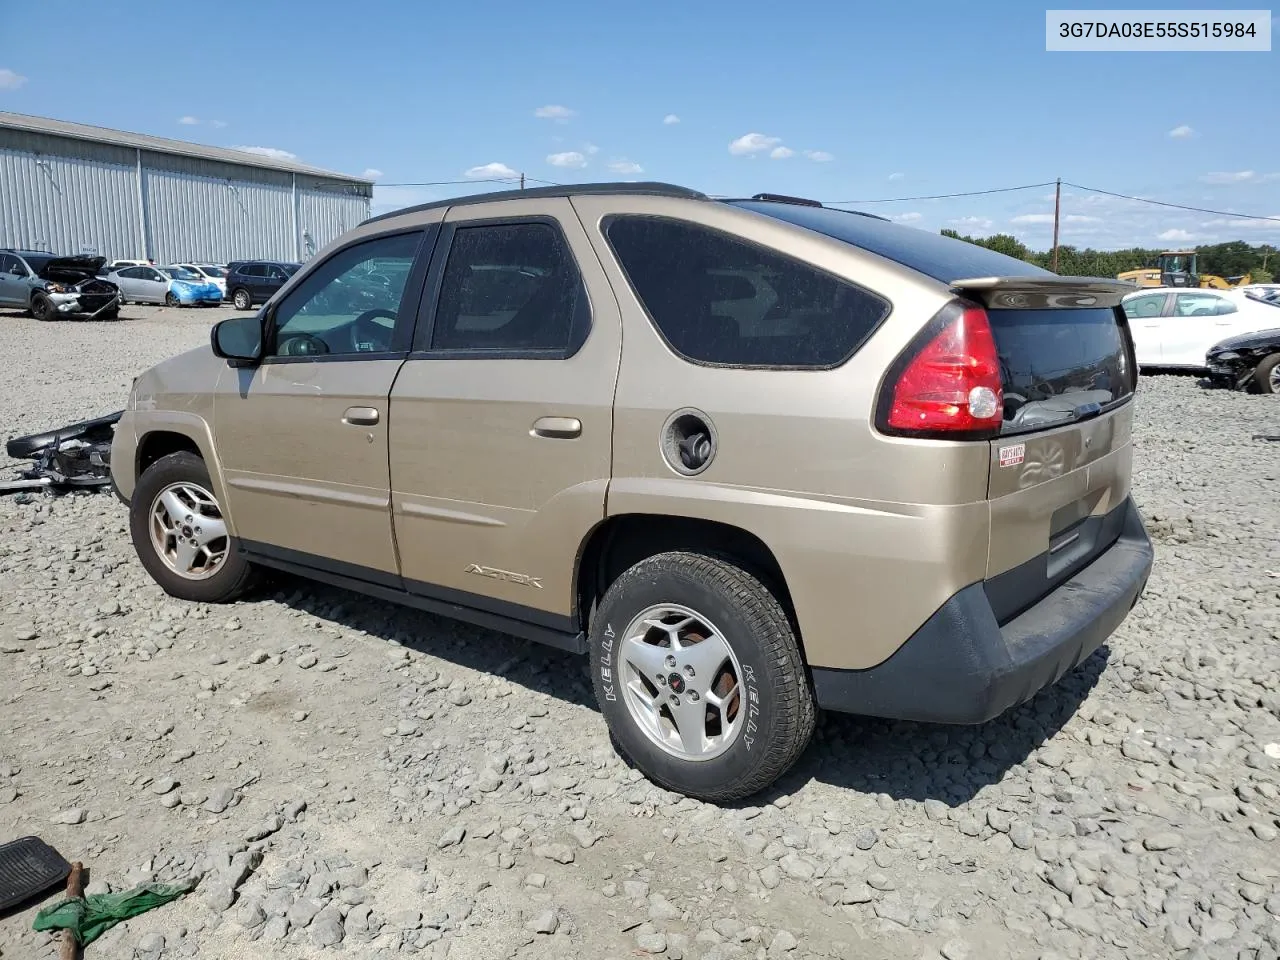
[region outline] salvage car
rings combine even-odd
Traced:
[[[1228,388],[1266,394],[1280,394],[1280,327],[1273,329],[1232,337],[1215,344],[1206,354],[1205,362],[1211,383]],[[1275,302],[1280,309],[1280,297]]]
[[[218,286],[192,270],[176,266],[157,267],[148,265],[127,267],[110,274],[109,278],[119,286],[123,302],[155,303],[170,306],[190,305],[213,306],[219,305],[222,300],[222,291]]]
[[[761,791],[797,761],[813,733],[817,708],[926,722],[981,724],[1058,680],[1104,644],[1145,590],[1154,550],[1130,491],[1136,365],[1117,279],[1065,277],[970,243],[874,217],[776,197],[722,200],[673,185],[609,183],[504,192],[428,204],[366,220],[297,272],[258,312],[216,323],[209,344],[150,368],[135,381],[113,439],[110,467],[140,563],[169,595],[193,602],[227,602],[245,593],[261,570],[279,569],[587,654],[597,702],[620,750],[655,783],[703,800],[727,802]]]
[[[45,252],[9,250],[0,252],[0,306],[25,310],[38,320],[47,321],[63,318],[108,320],[117,318],[121,302],[117,285],[96,275],[105,261],[102,257],[82,256],[59,256]]]
[[[1223,338],[1269,328],[1276,325],[1275,307],[1258,296],[1239,289],[1227,290],[1160,288],[1132,292],[1124,298],[1123,308],[1128,318],[1140,367],[1203,370],[1207,350]]]
[[[209,263],[182,262],[176,266],[189,270],[199,275],[205,280],[218,286],[222,294],[222,299],[226,300],[226,281],[227,271],[225,266]]]

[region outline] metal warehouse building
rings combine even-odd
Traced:
[[[73,254],[84,253],[119,258],[151,259],[159,263],[188,261],[217,262],[255,258],[304,261],[335,238],[369,216],[373,182],[254,154],[43,118],[0,112],[0,246]]]

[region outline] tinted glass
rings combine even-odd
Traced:
[[[17,261],[13,258],[6,254],[0,254],[0,273],[10,273],[17,264]]]
[[[25,255],[23,258],[32,272],[39,274],[50,261],[54,259],[53,255]]]
[[[1133,298],[1125,301],[1122,305],[1128,319],[1152,318],[1161,316],[1165,305],[1166,294],[1154,294]]]
[[[672,349],[685,358],[700,363],[769,367],[829,367],[847,360],[881,323],[890,307],[882,298],[804,263],[706,227],[673,220],[645,217],[616,217],[606,227],[608,239],[637,296]]]
[[[1090,403],[1104,406],[1133,392],[1135,374],[1130,365],[1124,334],[1112,309],[1101,308],[1058,310],[988,310],[1001,364],[1005,401],[1005,428],[1011,430],[1044,426],[1076,419]]]
[[[770,216],[854,245],[909,267],[932,278],[949,283],[960,279],[993,276],[1036,276],[1053,274],[1027,262],[957,239],[855,213],[834,209],[764,201],[732,201],[733,205]]]
[[[240,268],[240,273],[247,277],[266,277],[266,266],[259,264],[249,264]]]
[[[457,228],[444,273],[431,339],[431,349],[479,350],[566,355],[575,351],[585,337],[588,307],[586,294],[577,265],[558,229],[544,222]]]
[[[276,331],[272,356],[344,355],[387,352],[393,348],[393,336],[408,273],[407,266],[413,263],[421,235],[417,233],[375,239],[341,250],[317,267],[300,285],[281,301],[274,314]],[[371,280],[370,263],[400,265],[407,268]]]
[[[1187,293],[1189,294],[1176,294],[1173,316],[1178,317],[1196,317],[1222,315],[1237,312],[1235,304],[1224,298],[1209,294]]]

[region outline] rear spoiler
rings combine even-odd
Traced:
[[[949,284],[952,288],[980,299],[987,308],[1021,309],[1115,307],[1119,305],[1123,296],[1138,289],[1136,285],[1123,281],[1107,278],[1062,276],[1051,274],[1042,276],[987,277],[956,280]]]

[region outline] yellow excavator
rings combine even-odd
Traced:
[[[1217,289],[1231,289],[1251,282],[1251,275],[1228,277],[1198,273],[1198,256],[1196,251],[1179,251],[1165,251],[1158,255],[1156,267],[1134,269],[1117,274],[1117,279],[1133,283],[1139,287],[1193,287]]]

